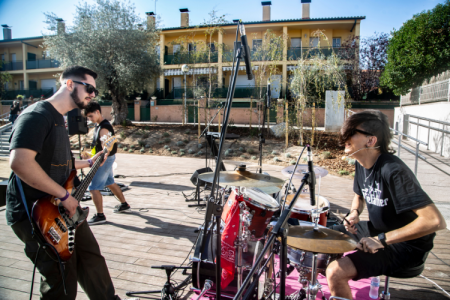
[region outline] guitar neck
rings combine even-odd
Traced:
[[[102,162],[105,155],[108,149],[104,149],[102,153],[96,160],[91,169],[79,186],[77,187],[73,196],[76,200],[77,199],[79,203],[82,199],[88,187],[96,173]]]

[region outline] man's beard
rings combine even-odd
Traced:
[[[86,107],[86,105],[82,102],[78,96],[77,91],[77,87],[74,87],[73,93],[72,91],[70,94],[70,95],[72,99],[76,105],[79,109],[85,109]]]

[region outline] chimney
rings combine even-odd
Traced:
[[[63,19],[59,18],[54,20],[58,21],[57,22],[57,32],[58,36],[60,34],[64,34],[65,32],[65,24]]]
[[[181,14],[181,22],[180,27],[189,27],[189,10],[186,8],[181,8],[183,9],[179,9]]]
[[[4,27],[3,28],[3,39],[6,40],[11,40],[12,38],[12,34],[11,30],[9,26],[5,24],[4,24],[0,26]]]
[[[262,8],[262,21],[270,21],[271,19],[271,1],[263,1],[261,2]]]
[[[301,0],[302,6],[302,19],[310,19],[310,6],[311,0]]]
[[[149,29],[153,27],[155,27],[155,17],[156,17],[154,13],[155,12],[146,12],[147,18],[147,29]]]

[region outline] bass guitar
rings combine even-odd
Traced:
[[[37,200],[34,204],[32,210],[32,218],[35,224],[35,229],[38,230],[44,240],[55,248],[58,253],[61,260],[66,261],[70,259],[74,250],[76,229],[87,219],[89,212],[89,207],[82,208],[78,206],[76,212],[72,218],[70,218],[60,200],[50,195]],[[96,160],[91,169],[79,186],[75,190],[74,181],[77,175],[77,170],[72,170],[63,187],[80,203],[89,185],[102,162],[106,153],[110,152],[117,139],[113,136],[111,137],[104,137],[103,145],[104,149]]]

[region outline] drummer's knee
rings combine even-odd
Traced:
[[[344,257],[344,258],[334,261],[330,263],[326,270],[326,276],[329,282],[332,282],[347,281],[353,278],[357,275],[356,269],[353,264],[351,260],[348,258]]]

